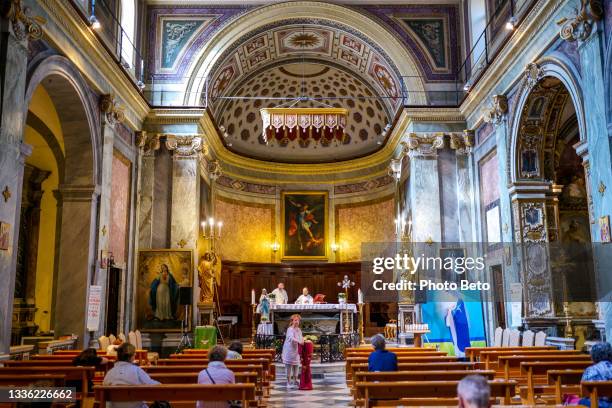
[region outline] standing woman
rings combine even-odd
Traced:
[[[289,327],[287,328],[285,340],[282,353],[282,360],[285,365],[287,376],[287,388],[297,386],[297,378],[300,361],[298,350],[298,346],[304,342],[301,330],[299,327],[301,318],[297,313],[291,316]]]

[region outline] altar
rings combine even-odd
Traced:
[[[356,304],[335,304],[326,303],[322,304],[286,304],[278,305],[273,303],[270,307],[270,318],[275,334],[285,334],[289,321],[291,315],[298,314],[301,316],[301,330],[304,335],[341,334],[348,334],[354,331],[355,322],[354,322],[357,309]]]

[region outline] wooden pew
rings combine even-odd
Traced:
[[[529,404],[533,404],[535,400],[535,394],[534,387],[536,383],[536,376],[547,376],[547,372],[551,370],[578,369],[584,369],[593,363],[589,360],[583,361],[524,361],[520,363],[520,374],[526,378],[527,382],[527,394],[526,399]]]
[[[269,368],[270,380],[273,381],[276,379],[276,371],[274,363],[274,356],[267,352],[262,353],[250,353],[242,355],[242,360],[265,359],[269,361]],[[192,360],[197,359],[201,361],[208,362],[208,355],[206,354],[188,353],[190,354],[172,354],[168,357],[171,359],[188,360]],[[158,362],[159,365],[159,359]]]
[[[196,384],[198,379],[199,372],[190,372],[188,373],[185,372],[181,373],[162,373],[150,374],[151,378],[163,384]],[[257,384],[257,372],[254,371],[250,372],[234,372],[236,383],[246,383]]]
[[[446,362],[452,362],[457,361],[457,357],[451,356],[436,356],[398,356],[397,358],[398,364],[403,363],[413,363]],[[355,364],[368,363],[368,356],[364,356],[362,357],[346,357],[346,379],[352,378],[353,374],[353,365]]]
[[[37,366],[21,367],[0,367],[0,375],[39,375],[44,374],[64,376],[65,381],[76,380],[80,381],[82,385],[82,395],[86,396],[90,390],[88,388],[88,380],[94,377],[95,371],[95,367],[78,367],[66,366],[62,367],[48,366]]]
[[[0,386],[30,386],[35,384],[39,386],[52,387],[63,387],[65,384],[65,380],[66,376],[62,374],[0,374]]]
[[[562,404],[564,385],[578,385],[579,387],[584,371],[583,369],[564,369],[562,370],[547,370],[547,376],[548,384],[553,386],[555,390],[555,404]]]
[[[499,364],[503,370],[503,378],[508,381],[512,375],[521,375],[521,371],[520,367],[523,362],[541,361],[544,362],[553,362],[557,361],[564,362],[576,361],[581,362],[592,362],[590,356],[586,354],[580,355],[517,355],[499,356]]]
[[[457,386],[459,381],[395,381],[393,382],[358,382],[356,385],[357,397],[364,400],[365,407],[393,404],[393,406],[402,405],[434,405],[439,406],[443,405],[456,404]],[[512,396],[515,394],[516,385],[516,381],[505,381],[495,380],[489,382],[491,389],[491,398],[502,398],[505,405],[510,404]],[[388,401],[371,401],[376,399]]]
[[[481,352],[492,351],[514,350],[525,351],[531,351],[554,350],[558,349],[554,346],[520,346],[516,347],[466,347],[465,352],[466,357],[471,361],[478,361]]]
[[[419,371],[442,370],[471,370],[480,369],[480,363],[460,362],[436,362],[434,363],[398,363],[398,371]],[[355,374],[359,372],[368,372],[368,363],[359,363],[352,366],[353,373],[349,379],[355,384]]]
[[[398,381],[458,381],[468,375],[481,375],[490,380],[494,379],[495,372],[492,370],[424,370],[422,371],[406,371],[384,372],[368,372],[360,371],[355,374],[357,382],[372,382],[377,381],[381,382]]]
[[[265,379],[266,374],[261,364],[236,365],[230,364],[230,362],[242,360],[227,360],[226,367],[235,373],[233,374],[248,372],[256,372],[256,382],[255,382],[258,395],[262,395],[267,394],[267,387],[269,387],[269,382]],[[160,374],[196,374],[207,367],[206,363],[196,365],[172,365],[152,366],[142,367],[149,375]]]
[[[447,356],[449,353],[442,351],[437,351],[433,350],[431,351],[421,351],[417,352],[409,351],[394,351],[393,353],[398,357],[410,357],[433,356]],[[371,354],[371,350],[370,352],[353,352],[347,353],[345,358],[362,357],[367,357]]]
[[[52,355],[62,355],[73,356],[77,356],[84,350],[55,350]],[[108,353],[104,350],[97,349],[96,352],[98,356],[104,356]]]
[[[581,383],[581,394],[585,397],[589,397],[591,402],[590,405],[591,408],[598,408],[599,404],[598,397],[608,397],[612,396],[612,381],[585,381]]]
[[[255,401],[255,384],[234,384],[212,385],[188,384],[162,384],[154,386],[147,385],[113,386],[95,386],[94,391],[100,407],[105,407],[107,402],[113,401],[115,402],[122,401],[127,402],[144,401],[151,402],[157,400],[161,400],[173,402],[185,402],[238,400],[242,401],[242,407],[249,407],[249,401]]]
[[[496,363],[498,363],[500,358],[506,356],[548,356],[550,355],[555,356],[578,355],[583,354],[578,350],[536,350],[538,351],[531,350],[527,351],[521,350],[499,350],[497,351],[491,351],[481,352],[479,356],[480,362],[484,362],[486,369],[494,369]]]

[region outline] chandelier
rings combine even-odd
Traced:
[[[271,108],[260,109],[263,123],[263,129],[262,138],[265,143],[276,142],[283,145],[296,140],[302,145],[308,145],[311,140],[322,145],[328,145],[335,141],[342,144],[346,138],[345,129],[347,121],[348,110],[343,108],[337,108],[329,106],[318,107],[297,107],[291,106],[285,107],[279,106]],[[306,100],[300,97],[294,104],[301,100]]]

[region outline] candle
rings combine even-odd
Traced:
[[[358,302],[359,304],[363,304],[363,294],[361,290],[362,289],[358,289]]]
[[[252,289],[251,294],[251,303],[252,305],[256,304],[255,299],[255,291],[256,290]]]
[[[223,224],[222,220],[221,222],[220,220],[217,224],[218,228],[218,237],[221,237],[221,231]]]

